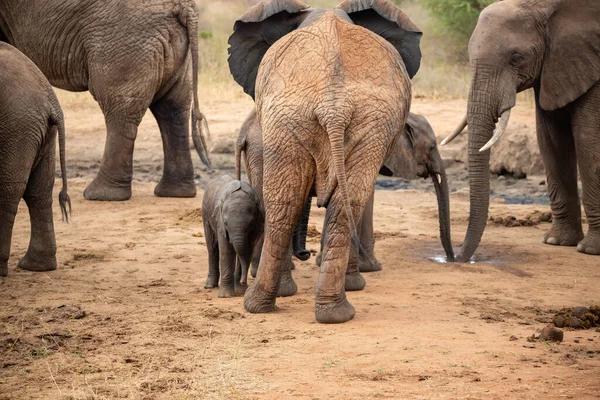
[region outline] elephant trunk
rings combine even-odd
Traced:
[[[470,214],[468,227],[463,245],[458,260],[466,263],[472,257],[480,242],[485,228],[488,215],[490,189],[489,172],[490,150],[480,151],[492,137],[498,114],[498,106],[493,101],[489,90],[483,87],[474,80],[470,92],[468,106],[468,121],[469,133],[468,156],[468,171],[470,194]]]
[[[449,190],[447,177],[440,154],[436,152],[435,158],[431,166],[428,166],[428,171],[432,178],[436,193],[438,204],[438,212],[440,231],[440,238],[445,251],[448,262],[454,262],[455,258],[451,238],[450,212],[449,199]]]
[[[293,233],[292,243],[293,251],[295,257],[302,261],[307,261],[310,257],[310,252],[306,248],[306,238],[312,200],[312,197],[309,196],[306,201],[304,207],[301,218],[299,222],[296,226]]]

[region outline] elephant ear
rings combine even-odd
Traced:
[[[417,164],[414,147],[415,133],[415,129],[419,129],[415,125],[416,121],[410,117],[414,114],[410,113],[404,128],[397,136],[395,141],[389,152],[388,156],[383,166],[380,170],[380,174],[387,176],[392,176],[410,180],[417,178]]]
[[[306,17],[308,13],[304,11],[310,7],[297,0],[264,0],[247,10],[234,25],[234,32],[229,38],[229,56],[228,60],[230,71],[236,82],[254,99],[255,95],[255,84],[257,73],[263,57],[271,45],[284,36],[297,28]]]
[[[565,106],[581,96],[600,80],[600,0],[570,0],[560,2],[559,6],[550,17],[546,26],[546,39],[547,47],[541,73],[540,88],[540,106],[546,110],[554,110]]]
[[[385,39],[393,45],[401,55],[411,80],[419,70],[421,59],[420,42],[422,33],[406,14],[405,14],[389,0],[345,0],[334,8],[344,10],[355,24],[363,27],[377,34]]]

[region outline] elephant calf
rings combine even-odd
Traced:
[[[37,67],[19,51],[10,45],[0,42],[0,125],[0,276],[7,276],[11,243],[12,231],[20,199],[24,198],[29,210],[31,222],[31,236],[28,250],[17,266],[23,269],[33,271],[46,271],[56,269],[56,244],[53,224],[52,203],[52,195],[55,171],[55,146],[57,131],[59,136],[60,158],[63,186],[59,196],[60,207],[64,218],[68,218],[65,206],[71,203],[67,191],[65,159],[65,134],[62,110],[56,97],[48,81]]]
[[[244,294],[247,284],[247,273],[257,241],[262,237],[264,222],[264,217],[261,210],[259,197],[252,187],[248,183],[235,180],[229,176],[224,176],[209,183],[204,194],[202,208],[203,223],[209,259],[209,271],[205,288],[213,288],[218,286],[220,276],[221,280],[218,297],[231,297]],[[236,264],[236,254],[240,262]]]

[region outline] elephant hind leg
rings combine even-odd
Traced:
[[[548,112],[536,107],[537,117],[537,134],[540,150],[546,170],[551,209],[553,216],[552,228],[547,232],[544,238],[544,243],[552,245],[574,246],[584,237],[581,225],[581,212],[577,184],[577,165],[575,149],[569,115],[562,111]]]
[[[351,249],[349,226],[349,221],[343,205],[343,200],[340,191],[336,190],[328,206],[325,219],[324,233],[322,237],[322,253],[320,271],[316,292],[316,306],[315,311],[317,321],[323,323],[340,323],[345,322],[353,318],[355,314],[354,308],[346,298],[345,287],[347,280],[346,274],[352,252],[354,273],[358,274],[356,259],[359,249]],[[362,143],[357,144],[348,158],[346,163],[348,186],[352,194],[351,203],[352,213],[355,221],[359,221],[363,213],[364,208],[372,194],[379,168],[386,151],[384,144],[379,142],[380,138],[376,137],[366,137]],[[369,155],[368,160],[364,159],[367,151]]]
[[[161,179],[154,192],[157,197],[176,197],[183,198],[196,197],[196,185],[194,181],[194,172],[189,143],[189,129],[191,93],[189,80],[185,74],[170,90],[165,96],[150,106],[151,111],[156,119],[160,129],[164,154],[164,167]]]
[[[289,268],[284,272],[285,264],[289,254],[293,231],[300,219],[303,208],[312,186],[315,172],[315,165],[311,155],[297,143],[293,132],[284,126],[271,132],[264,131],[265,147],[269,149],[264,161],[263,198],[266,217],[264,239],[259,266],[255,280],[245,293],[244,304],[247,311],[254,313],[261,313],[270,312],[274,310],[280,280],[283,276],[286,284],[291,283],[291,273],[288,277]],[[270,129],[274,129],[272,124],[264,124]]]
[[[54,150],[55,140],[51,140],[48,144],[48,152],[42,158],[32,172],[23,197],[28,207],[31,223],[31,234],[29,246],[25,256],[18,263],[19,268],[31,271],[47,271],[56,269],[56,244],[53,220],[52,201],[52,196],[55,177],[54,172],[55,167],[54,156]]]

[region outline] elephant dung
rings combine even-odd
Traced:
[[[562,330],[558,329],[551,325],[549,325],[542,329],[542,330],[538,338],[541,341],[562,342],[564,337],[564,334]]]
[[[560,310],[553,319],[553,322],[555,326],[560,328],[567,327],[574,329],[586,329],[600,325],[600,306],[593,306],[588,309],[587,307],[582,307],[578,306],[573,308]]]

